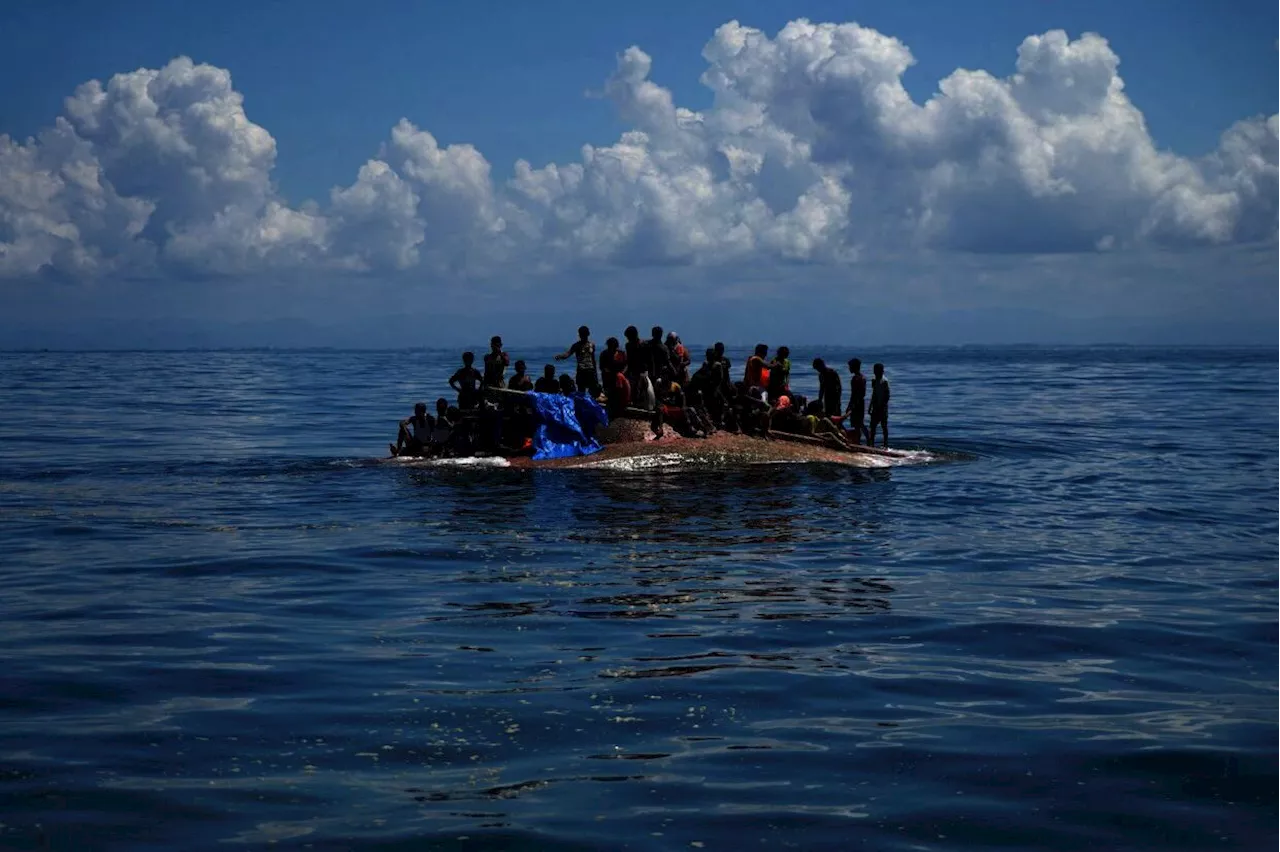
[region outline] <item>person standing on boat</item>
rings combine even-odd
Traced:
[[[607,410],[612,418],[622,413],[631,405],[632,399],[631,385],[624,371],[620,370],[605,374],[607,402]]]
[[[725,356],[725,345],[721,342],[715,342],[713,349],[716,362],[719,366],[721,374],[721,394],[726,403],[734,399],[736,392],[731,375],[731,360]]]
[[[850,374],[850,397],[846,411],[845,428],[853,432],[853,443],[861,444],[865,432],[869,444],[871,435],[866,431],[865,418],[865,405],[867,384],[865,376],[861,372],[861,360],[853,357],[848,363]]]
[[[502,349],[502,340],[500,336],[493,336],[491,340],[491,350],[483,357],[484,371],[482,383],[482,387],[489,388],[505,388],[505,371],[510,362],[507,354]]]
[[[731,360],[725,354],[725,343],[717,341],[714,345],[713,349],[716,361],[721,364],[727,380],[731,386],[732,382],[730,377],[731,365]]]
[[[875,433],[877,425],[881,425],[883,437],[882,446],[887,449],[888,433],[887,417],[890,394],[889,382],[884,376],[884,366],[881,362],[873,365],[873,379],[871,385],[871,401],[870,399],[868,441],[870,446],[875,446]]]
[[[790,395],[789,376],[791,366],[789,358],[790,352],[788,346],[779,346],[775,356],[768,364],[769,375],[767,389],[768,398],[771,403],[781,397]]]
[[[645,344],[639,339],[637,327],[629,326],[624,330],[625,348],[625,367],[628,377],[634,388],[639,373],[647,372],[649,363],[646,357]]]
[[[665,344],[667,348],[675,380],[683,386],[689,382],[689,368],[691,361],[689,353],[676,332],[671,331],[667,333]]]
[[[449,386],[458,394],[458,408],[465,410],[474,408],[478,403],[481,395],[480,388],[484,376],[474,368],[474,353],[469,351],[462,354],[463,366],[448,379]]]
[[[705,351],[705,360],[690,378],[688,385],[690,389],[699,391],[702,402],[710,416],[711,422],[718,426],[722,423],[723,415],[727,402],[723,389],[725,383],[721,365],[713,349],[708,347]]]
[[[590,339],[590,329],[585,325],[578,328],[579,339],[572,344],[566,351],[555,356],[555,360],[560,361],[567,359],[571,355],[576,356],[576,370],[575,381],[576,387],[594,397],[599,393],[599,382],[596,371],[595,344]]]
[[[768,347],[764,344],[758,344],[755,348],[753,355],[748,358],[744,372],[744,381],[749,389],[759,389],[764,392],[767,388],[766,376]]]
[[[599,355],[599,366],[601,383],[606,394],[615,386],[614,376],[620,372],[625,372],[627,365],[627,357],[619,348],[619,341],[615,337],[611,337],[606,340],[605,348]]]
[[[651,338],[646,344],[645,351],[647,358],[647,367],[651,382],[656,386],[660,381],[664,373],[671,368],[672,362],[670,353],[663,339],[663,330],[661,326],[654,326],[651,330]]]
[[[454,423],[457,418],[457,410],[448,406],[447,399],[439,398],[436,402],[436,414],[434,420],[434,426],[430,434],[428,450],[432,453],[440,453],[450,440]]]
[[[821,407],[824,417],[840,417],[843,412],[842,407],[842,385],[838,371],[827,366],[822,358],[816,358],[812,363],[813,369],[818,372],[819,382],[819,394],[816,401]]]
[[[512,377],[508,383],[508,389],[523,392],[531,391],[534,387],[533,383],[526,371],[526,363],[522,360],[517,360],[515,364],[515,371]]]

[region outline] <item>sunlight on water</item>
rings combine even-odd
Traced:
[[[1,354],[0,483],[0,648],[5,660],[0,718],[0,849],[702,849],[1275,848],[1277,816],[1277,375],[1272,351],[899,350],[883,355],[894,380],[893,457],[866,455],[853,464],[795,462],[795,448],[648,445],[637,456],[584,458],[577,469],[524,469],[500,459],[384,460],[387,442],[411,405],[397,371],[403,352]],[[448,376],[454,353],[414,353],[425,399]]]

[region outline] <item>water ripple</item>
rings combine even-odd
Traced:
[[[1277,817],[1277,371],[1272,351],[950,350],[890,351],[899,441],[949,459],[947,464],[860,470],[821,465],[687,465],[671,459],[570,471],[525,471],[490,465],[377,464],[395,418],[451,371],[453,353],[413,353],[422,375],[402,376],[403,353],[154,353],[1,355],[0,387],[11,415],[0,421],[0,652],[0,849],[59,849],[711,849],[744,844],[766,848],[1275,848]],[[50,433],[70,439],[57,454],[46,453]]]

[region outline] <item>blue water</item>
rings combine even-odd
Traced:
[[[620,472],[429,469],[374,462],[415,400],[434,401],[457,355],[440,352],[5,353],[0,367],[0,849],[354,849],[1275,849],[1277,820],[1277,364],[1274,351],[1114,349],[896,349],[862,355],[886,361],[893,384],[892,442],[941,451],[943,462],[868,471],[819,464]],[[537,370],[549,352],[518,352]],[[819,353],[796,345],[797,366]]]

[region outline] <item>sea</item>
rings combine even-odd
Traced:
[[[887,468],[863,469],[827,464],[711,465],[528,471],[468,464],[408,465],[385,462],[398,419],[447,392],[458,351],[0,352],[0,850],[86,850],[1274,850],[1277,845],[1277,352],[1270,348],[793,348],[793,386],[816,391],[810,359],[883,361],[892,384],[890,446],[926,451]],[[553,350],[510,347],[536,374]]]

